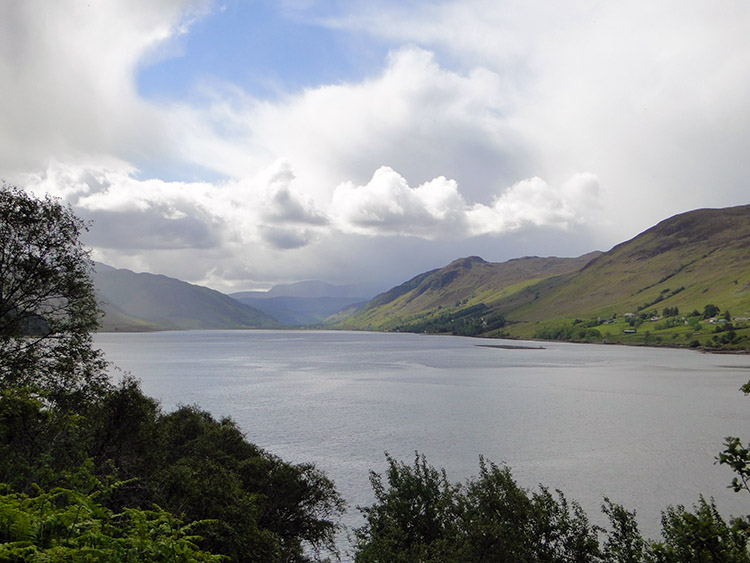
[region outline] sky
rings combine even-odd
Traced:
[[[0,0],[0,179],[35,193],[57,196],[92,225],[85,238],[94,259],[116,267],[164,274],[231,293],[309,279],[362,286],[375,293],[460,257],[474,255],[496,262],[524,256],[578,256],[593,250],[606,250],[674,214],[705,207],[750,204],[750,2],[739,0],[552,1],[548,0],[24,0]]]

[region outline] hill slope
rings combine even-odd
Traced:
[[[341,323],[344,327],[377,330],[406,330],[530,338],[560,338],[570,340],[610,340],[635,343],[737,347],[750,348],[750,327],[743,324],[750,315],[750,205],[724,209],[702,209],[672,217],[604,253],[588,255],[575,259],[527,258],[492,265],[476,257],[458,260],[441,269],[425,273],[377,297],[360,312]],[[703,318],[707,304],[719,308],[731,322]]]
[[[424,273],[374,298],[363,310],[342,322],[341,327],[374,330],[411,330],[409,326],[442,314],[451,314],[474,307],[484,312],[496,303],[526,287],[549,277],[579,270],[599,253],[592,253],[576,258],[555,258],[526,257],[502,263],[489,263],[476,256],[456,260],[444,268]]]
[[[94,282],[105,315],[102,321],[102,330],[108,331],[117,330],[127,331],[142,330],[188,329],[269,328],[277,327],[278,323],[266,314],[214,290],[184,282],[167,276],[133,272],[97,264],[94,276]]]
[[[595,259],[573,277],[540,284],[534,288],[541,296],[533,303],[515,307],[508,313],[512,318],[534,321],[556,317],[608,315],[645,309],[655,305],[702,310],[705,304],[714,302],[738,316],[750,316],[750,205],[725,209],[703,209],[675,216],[662,222]]]

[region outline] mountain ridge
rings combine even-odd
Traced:
[[[599,253],[593,252],[576,258],[540,257],[528,257],[518,258],[501,263],[492,263],[475,256],[457,259],[445,267],[426,272],[376,297],[358,313],[339,324],[345,328],[380,330],[400,329],[402,324],[431,310],[458,309],[462,306],[472,306],[482,303],[488,304],[500,300],[518,284],[529,284],[535,280],[578,270]]]
[[[335,325],[348,329],[426,331],[483,336],[618,342],[633,344],[666,344],[691,347],[750,349],[750,327],[743,324],[750,315],[750,205],[719,209],[700,209],[672,216],[605,252],[594,252],[577,258],[527,257],[491,264],[476,256],[455,260],[446,266],[420,274],[378,296],[359,311]],[[723,311],[725,325],[712,318],[697,318],[708,304]]]
[[[246,328],[276,328],[280,325],[275,319],[260,311],[237,301],[217,291],[159,274],[140,273],[96,263],[93,278],[100,304],[104,312],[100,331],[131,331]]]

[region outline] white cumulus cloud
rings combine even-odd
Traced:
[[[578,173],[559,186],[552,186],[540,178],[536,177],[518,182],[497,195],[490,206],[479,203],[468,204],[461,194],[455,181],[440,177],[414,188],[410,187],[404,178],[389,167],[382,167],[376,171],[371,180],[364,187],[345,182],[337,187],[332,200],[330,213],[342,231],[368,235],[409,235],[433,240],[455,237],[468,237],[484,235],[502,235],[528,226],[566,228],[590,221],[590,211],[599,206],[599,182],[595,175],[588,173]]]
[[[330,4],[322,21],[318,2],[296,4],[295,19],[310,25],[326,25],[367,47],[370,38],[390,51],[368,75],[257,99],[228,76],[222,81],[190,75],[179,93],[145,99],[139,89],[139,71],[172,57],[191,56],[188,46],[196,18],[216,17],[222,6],[207,0],[111,0],[104,2],[27,0],[0,5],[0,178],[61,197],[94,224],[89,240],[100,258],[197,280],[292,280],[370,268],[373,277],[417,262],[406,250],[437,267],[465,252],[495,260],[516,257],[524,240],[535,243],[523,252],[572,254],[607,248],[671,214],[698,207],[746,204],[750,137],[750,4],[743,0],[712,3],[696,0],[572,2],[464,0]]]

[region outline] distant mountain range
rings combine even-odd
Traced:
[[[686,346],[706,348],[750,349],[750,205],[723,209],[702,209],[674,216],[606,252],[593,252],[576,258],[526,257],[493,264],[475,256],[457,259],[445,267],[423,273],[371,299],[360,289],[314,281],[276,286],[267,292],[242,292],[229,295],[164,276],[120,270],[98,264],[94,282],[106,312],[102,330],[144,330],[214,328],[271,328],[315,325],[342,329],[447,333],[478,336]]]
[[[136,273],[126,269],[117,269],[98,262],[95,266],[94,282],[104,314],[101,324],[102,331],[138,331],[204,329],[273,328],[320,324],[343,308],[365,304],[369,298],[356,296],[357,288],[353,286],[337,286],[319,281],[308,281],[285,285],[277,285],[267,292],[241,292],[228,296],[217,291],[165,276],[146,273]]]
[[[529,257],[493,264],[476,257],[463,258],[441,268],[420,275],[374,298],[362,309],[337,323],[339,328],[447,333],[506,337],[655,344],[709,348],[750,349],[750,205],[723,209],[702,209],[674,216],[604,253],[597,252],[570,259]]]
[[[117,269],[97,263],[95,267],[94,283],[99,297],[101,306],[105,313],[101,323],[101,331],[134,331],[196,329],[258,328],[278,328],[281,324],[265,313],[241,303],[215,290],[191,284],[166,276],[147,273],[137,273],[124,269]]]
[[[372,295],[365,296],[365,291],[355,286],[339,286],[320,281],[303,281],[292,284],[275,286],[266,292],[250,291],[229,294],[232,298],[266,313],[286,326],[306,326],[323,324],[331,316],[346,308],[364,306]]]

